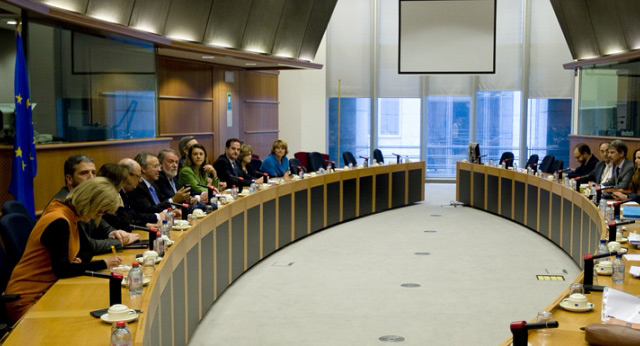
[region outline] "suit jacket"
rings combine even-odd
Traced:
[[[165,201],[174,196],[177,191],[180,187],[177,176],[171,179],[176,187],[176,192],[172,189],[169,179],[166,175],[164,171],[161,171],[159,175],[159,180],[154,183],[157,188],[158,196],[161,201]]]
[[[596,155],[591,155],[591,156],[588,161],[581,165],[572,172],[567,175],[569,178],[573,178],[580,177],[587,175],[592,172],[595,168],[599,161],[595,156]]]
[[[620,170],[619,176],[616,176],[616,172],[617,166],[614,165],[612,168],[613,170],[612,175],[610,179],[603,183],[604,186],[610,187],[616,189],[621,189],[625,190],[628,189],[633,176],[634,170],[634,165],[630,160],[624,159],[622,166]]]
[[[140,213],[157,213],[161,212],[171,206],[171,205],[167,200],[163,200],[162,195],[159,191],[159,189],[154,183],[150,183],[153,185],[160,203],[155,205],[149,189],[144,181],[141,181],[134,190],[129,193],[130,201],[132,209]]]
[[[242,170],[240,161],[236,159],[235,163],[238,173],[237,177],[234,171],[231,162],[225,154],[221,154],[218,158],[213,165],[216,171],[220,181],[226,182],[228,188],[234,185],[239,186],[247,186],[251,185],[253,178],[246,173]],[[242,177],[244,179],[241,184],[238,177]]]
[[[158,221],[157,216],[153,213],[141,213],[134,210],[131,205],[131,199],[129,195],[122,190],[121,189],[120,194],[123,202],[123,206],[118,208],[115,214],[116,215],[106,214],[102,217],[113,226],[119,229],[130,231],[131,229],[130,224],[144,226],[148,223],[157,223]]]

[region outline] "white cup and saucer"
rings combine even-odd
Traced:
[[[138,318],[138,313],[133,309],[129,309],[126,305],[120,304],[114,304],[109,308],[107,312],[100,317],[103,322],[108,323],[115,323],[121,321],[130,322]]]
[[[149,250],[144,252],[142,257],[138,257],[137,260],[140,264],[144,264],[146,260],[152,261],[152,258],[154,262],[157,263],[161,262],[162,258],[161,256],[160,258],[157,252],[152,250]]]
[[[598,275],[608,276],[612,275],[612,262],[610,261],[602,261],[595,265],[595,268]]]
[[[206,213],[201,209],[198,208],[193,210],[192,215],[194,215],[198,217],[199,218],[205,217],[206,215]]]
[[[592,310],[595,304],[588,302],[587,297],[583,294],[577,293],[573,293],[567,298],[563,299],[560,305],[563,309],[574,312],[586,312]]]
[[[625,254],[628,250],[627,248],[623,248],[621,247],[621,243],[617,241],[612,241],[614,242],[609,242],[607,245],[608,249],[612,252],[615,251],[619,254]]]
[[[174,220],[173,228],[176,229],[181,230],[188,229],[190,226],[187,220]]]

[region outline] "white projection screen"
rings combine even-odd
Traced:
[[[399,21],[399,55],[398,70],[399,74],[490,74],[495,73],[495,56],[496,0],[400,0]]]

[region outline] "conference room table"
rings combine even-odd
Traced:
[[[457,200],[465,204],[509,219],[537,232],[559,247],[569,255],[579,267],[584,269],[583,256],[587,254],[595,254],[600,239],[608,239],[608,228],[602,215],[593,202],[578,192],[557,182],[549,180],[547,175],[540,177],[517,171],[464,162],[458,162],[457,167],[456,189]],[[601,323],[602,292],[592,292],[587,294],[589,302],[594,304],[594,308],[587,312],[569,312],[560,307],[561,301],[568,296],[571,281],[566,283],[567,289],[545,307],[541,306],[539,311],[548,311],[552,313],[552,320],[559,321],[559,328],[551,329],[549,336],[540,330],[529,331],[529,342],[533,345],[589,345],[585,340],[585,332],[580,329],[588,325]],[[629,267],[640,263],[625,261],[627,272],[623,284],[614,284],[610,276],[597,276],[597,285],[609,287],[635,295],[640,295],[640,280],[627,274]],[[640,225],[632,224],[625,226],[624,238],[631,232],[640,231]],[[631,255],[640,253],[635,247],[628,244],[622,244]],[[522,316],[523,321],[536,322],[536,316]],[[584,272],[573,282],[582,284]],[[512,337],[500,344],[506,346],[511,344]],[[508,330],[510,326],[505,324],[504,328]]]
[[[129,323],[134,345],[185,345],[204,316],[221,294],[246,271],[272,253],[295,241],[342,222],[418,202],[424,199],[425,162],[416,162],[340,171],[274,185],[238,199],[201,218],[186,231],[171,231],[171,239],[176,242],[168,248],[149,284],[143,288],[142,295],[131,298],[126,287],[122,287],[122,303],[141,312],[137,320]],[[90,311],[109,308],[109,279],[84,276],[58,280],[23,317],[4,341],[5,345],[61,344],[68,345],[103,345],[110,342],[111,325],[91,316]],[[135,249],[119,253],[125,265],[130,265],[146,249]],[[99,259],[112,256],[106,253],[93,259]],[[143,232],[140,237],[146,238],[147,234]]]

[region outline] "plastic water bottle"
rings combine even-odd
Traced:
[[[156,237],[156,239],[154,243],[154,249],[158,254],[159,257],[164,257],[165,253],[165,243],[163,238],[162,237],[162,233],[158,230]]]
[[[138,262],[132,262],[132,268],[129,273],[127,278],[128,282],[128,287],[130,296],[134,296],[141,295],[143,286],[143,274]]]
[[[132,346],[132,339],[131,334],[126,327],[126,323],[123,321],[117,321],[116,324],[116,329],[112,332],[111,337],[111,346]]]
[[[607,207],[607,203],[605,199],[603,198],[601,198],[599,206],[599,211],[602,213],[603,217],[606,217]]]
[[[253,182],[250,186],[249,192],[251,193],[251,194],[256,192],[257,188],[257,185],[254,183]]]
[[[597,255],[609,252],[606,242],[608,241],[606,239],[602,239],[601,238],[600,243],[596,252],[596,256]],[[596,259],[596,263],[600,263],[598,262],[603,261],[609,260],[606,258],[602,258],[600,259]]]
[[[232,185],[231,194],[234,200],[237,200],[238,198],[238,190],[236,186],[237,185]]]
[[[171,237],[170,236],[170,230],[168,227],[168,222],[167,220],[163,220],[162,223],[162,227],[161,225],[160,230],[163,236]]]
[[[170,230],[173,228],[175,217],[175,213],[174,213],[172,208],[168,208],[166,215],[165,213],[165,218],[167,221],[169,231]]]
[[[622,254],[617,254],[616,257],[613,262],[612,267],[613,270],[612,275],[612,279],[614,283],[618,284],[622,284],[624,280],[625,274],[625,266],[624,262],[622,258]]]

